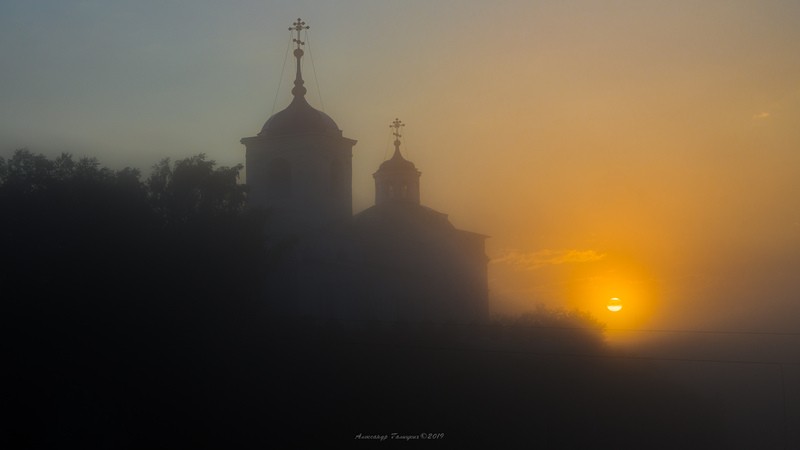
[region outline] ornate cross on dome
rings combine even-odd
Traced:
[[[301,59],[304,53],[301,46],[306,44],[300,38],[300,33],[304,30],[310,29],[310,26],[307,26],[305,22],[298,18],[289,29],[291,31],[297,31],[297,37],[293,38],[293,42],[297,44],[297,48],[293,52],[297,62],[296,77],[292,91],[293,96],[298,97],[304,97],[307,91],[304,85],[301,72]]]
[[[293,26],[288,29],[291,31],[297,31],[297,38],[293,38],[293,42],[297,43],[297,47],[299,50],[301,46],[306,43],[300,40],[300,34],[302,30],[310,29],[310,26],[307,26],[305,22],[298,18],[297,21],[292,24]]]
[[[394,128],[393,135],[395,138],[394,145],[398,150],[401,143],[400,139],[402,136],[400,133],[400,129],[406,125],[397,118],[390,124],[390,128]]]

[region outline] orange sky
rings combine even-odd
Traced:
[[[272,111],[288,105],[291,69],[279,80],[290,24],[299,15],[311,25],[311,56],[304,65],[311,104],[333,116],[346,136],[359,140],[354,152],[354,204],[357,211],[372,204],[372,174],[390,149],[389,124],[396,116],[406,122],[404,152],[422,170],[422,203],[448,214],[457,227],[487,234],[493,307],[498,311],[518,311],[539,304],[585,308],[613,326],[636,327],[797,329],[800,280],[800,39],[800,3],[778,1],[438,1],[380,2],[364,1],[273,3],[253,0],[238,2],[143,2],[114,6],[103,2],[5,2],[0,8],[0,56],[7,61],[1,74],[0,142],[3,156],[23,144],[44,153],[65,150],[97,156],[107,165],[146,167],[165,156],[176,158],[204,152],[225,165],[244,162],[244,150],[237,140],[255,134]],[[609,296],[623,297],[624,310],[613,317],[603,308]]]

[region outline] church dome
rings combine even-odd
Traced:
[[[378,171],[399,171],[403,170],[408,171],[412,171],[416,172],[416,168],[414,164],[410,161],[406,160],[401,154],[398,147],[394,153],[392,158],[388,160],[383,162],[379,167]]]
[[[380,165],[377,173],[384,172],[412,172],[418,175],[418,172],[415,166],[412,162],[405,159],[400,152],[401,139],[400,129],[406,125],[396,118],[390,126],[390,128],[394,128],[393,134],[395,137],[394,145],[395,149],[393,156],[388,160],[384,162]]]
[[[290,30],[294,30],[298,33],[297,38],[292,40],[297,44],[297,48],[293,52],[296,59],[296,76],[293,88],[291,92],[294,98],[288,107],[270,117],[263,126],[259,136],[267,137],[291,135],[314,134],[331,134],[341,136],[341,131],[331,117],[321,111],[317,110],[310,106],[305,98],[307,90],[304,86],[301,70],[301,59],[305,53],[301,48],[305,43],[300,40],[300,31],[309,28],[299,17]]]
[[[287,108],[271,116],[264,125],[259,135],[268,137],[277,136],[303,134],[332,134],[341,135],[341,131],[333,119],[322,111],[317,110],[310,106],[303,96],[295,96],[293,100]]]

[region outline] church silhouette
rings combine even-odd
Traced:
[[[381,164],[375,174],[375,205],[355,215],[352,211],[352,150],[357,141],[344,137],[334,119],[308,104],[301,69],[301,60],[304,54],[301,32],[308,28],[299,18],[290,29],[295,33],[296,76],[292,90],[293,100],[286,108],[270,117],[257,135],[240,139],[246,150],[246,177],[249,188],[248,207],[265,208],[269,215],[267,233],[278,260],[265,274],[265,291],[271,310],[280,315],[350,320],[419,321],[470,323],[485,321],[488,317],[487,257],[485,253],[485,235],[456,229],[444,214],[420,204],[420,172],[412,162],[405,159],[400,151],[402,122],[397,118],[391,125],[395,137],[393,156]]]

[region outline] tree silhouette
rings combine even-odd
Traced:
[[[177,162],[173,166],[167,158],[153,166],[153,171],[146,183],[153,203],[158,212],[163,215],[165,220],[172,223],[186,221],[192,217],[237,214],[243,211],[245,203],[245,187],[237,183],[238,173],[244,166],[214,168],[214,161],[207,160],[203,153]]]
[[[92,408],[72,415],[59,411],[58,421],[76,427],[74,435],[87,439],[98,430],[89,430],[82,423],[104,417],[103,408],[113,408],[108,401],[132,405],[131,414],[144,414],[167,404],[186,409],[194,381],[207,379],[195,360],[187,360],[187,355],[201,354],[213,359],[209,351],[236,339],[260,313],[261,276],[265,261],[263,213],[243,211],[246,191],[236,180],[239,168],[218,167],[202,155],[174,162],[162,161],[144,183],[138,170],[127,168],[117,172],[101,166],[97,160],[64,154],[52,159],[21,149],[6,160],[0,158],[0,233],[3,243],[0,271],[4,365],[14,368],[6,403],[17,418],[7,438],[15,444],[49,439],[47,428],[30,427],[45,420],[44,411],[69,401],[62,398],[90,393]],[[143,394],[139,399],[126,393],[131,386],[159,395]],[[182,401],[165,400],[168,392]]]

